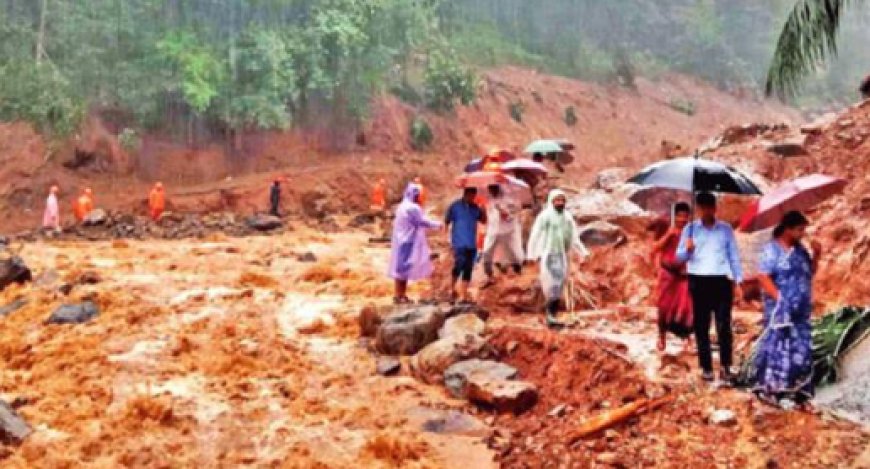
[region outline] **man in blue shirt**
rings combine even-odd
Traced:
[[[454,267],[452,273],[452,296],[463,303],[468,303],[468,286],[471,280],[475,261],[477,254],[477,235],[478,223],[487,223],[486,214],[474,201],[478,190],[472,186],[464,189],[463,197],[450,205],[445,217],[445,229],[449,231],[454,257]]]
[[[713,375],[709,330],[712,317],[714,317],[718,340],[721,365],[720,379],[727,382],[731,380],[732,346],[732,330],[731,326],[732,306],[735,297],[742,297],[741,287],[742,273],[739,252],[732,226],[716,219],[716,198],[712,193],[704,192],[696,196],[699,219],[684,228],[676,253],[678,260],[686,262],[689,276],[689,287],[693,302],[694,328],[697,344],[699,361],[704,380],[713,381]]]

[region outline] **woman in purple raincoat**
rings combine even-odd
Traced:
[[[431,274],[433,269],[430,257],[430,251],[426,236],[426,229],[437,229],[441,227],[440,223],[427,219],[418,203],[420,192],[420,187],[413,183],[408,185],[404,193],[403,200],[396,211],[391,244],[391,254],[388,275],[395,280],[395,291],[394,302],[400,304],[412,302],[407,296],[407,282],[428,278]]]

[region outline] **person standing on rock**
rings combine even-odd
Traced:
[[[732,226],[717,219],[717,201],[713,193],[704,192],[697,194],[698,219],[685,227],[681,235],[676,257],[679,262],[686,262],[689,276],[689,287],[693,303],[694,328],[702,377],[706,382],[714,380],[709,332],[711,320],[715,318],[721,366],[720,379],[726,382],[732,381],[732,310],[734,299],[742,297],[742,270],[738,246]]]
[[[412,302],[407,295],[407,286],[409,281],[421,280],[430,277],[433,270],[428,243],[425,230],[441,228],[441,223],[427,219],[419,205],[420,187],[413,183],[408,185],[404,193],[403,199],[396,211],[391,242],[391,256],[387,275],[395,280],[394,304],[407,304]]]
[[[43,220],[43,228],[52,230],[58,233],[62,232],[61,231],[59,207],[57,196],[59,189],[56,185],[50,188],[49,194],[46,200],[46,205]]]
[[[74,201],[73,208],[74,216],[78,222],[82,222],[89,213],[94,210],[94,201],[92,189],[88,187],[84,189],[83,193]]]
[[[519,217],[520,206],[513,198],[506,195],[500,185],[492,185],[488,187],[489,199],[486,205],[487,228],[483,246],[483,255],[484,269],[488,278],[486,286],[494,284],[494,261],[496,252],[500,250],[502,254],[507,260],[516,274],[520,274],[524,257],[522,242],[522,230]]]
[[[149,214],[153,221],[157,221],[163,213],[165,209],[165,194],[163,185],[161,182],[157,182],[154,186],[149,194]]]
[[[269,214],[276,217],[280,216],[279,212],[279,208],[281,197],[281,187],[279,179],[275,179],[270,189],[270,210]]]
[[[759,341],[758,352],[754,360],[753,391],[763,400],[786,407],[791,403],[805,405],[814,395],[813,378],[812,329],[812,279],[817,270],[822,248],[818,242],[811,243],[812,255],[801,242],[809,222],[800,212],[788,212],[774,231],[774,238],[764,247],[759,268],[759,279],[764,295],[764,322],[765,328]]]
[[[677,260],[677,250],[681,235],[691,216],[691,209],[688,203],[682,202],[674,205],[671,218],[670,228],[658,239],[653,248],[654,255],[658,255],[659,272],[657,288],[658,292],[657,304],[659,339],[657,345],[658,351],[664,351],[666,347],[666,334],[670,332],[684,339],[690,338],[693,330],[692,299],[689,290],[689,283],[685,263]]]
[[[462,197],[451,204],[445,216],[445,229],[450,232],[450,239],[454,257],[454,266],[452,272],[452,299],[464,303],[470,302],[468,287],[471,281],[477,253],[477,237],[478,223],[487,223],[486,212],[475,203],[477,189],[473,187],[466,187]]]
[[[566,210],[567,196],[562,190],[554,189],[549,193],[546,205],[534,222],[528,243],[527,258],[531,261],[538,262],[540,269],[540,282],[546,302],[546,319],[548,327],[555,328],[562,326],[556,316],[566,281],[570,278],[570,265],[569,254],[573,251],[584,257],[588,255],[588,251],[580,239],[576,224],[571,214]]]

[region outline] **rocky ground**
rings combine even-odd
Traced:
[[[469,467],[638,467],[654,465],[661,467],[829,467],[833,464],[866,467],[869,436],[857,426],[831,418],[758,407],[745,393],[703,386],[694,381],[694,358],[674,342],[661,360],[653,351],[654,325],[645,307],[598,311],[565,316],[572,326],[560,334],[544,329],[537,314],[512,312],[494,305],[489,311],[432,306],[409,334],[407,314],[389,307],[390,283],[382,277],[388,253],[385,247],[370,244],[365,230],[325,234],[300,224],[294,231],[272,236],[234,237],[212,234],[200,240],[41,240],[11,247],[29,261],[35,278],[33,284],[8,286],[0,295],[0,305],[19,304],[0,321],[0,395],[33,429],[20,444],[0,446],[3,467],[194,467]],[[664,397],[661,406],[581,438],[575,433],[589,418],[643,399]],[[93,301],[100,313],[83,324],[46,324],[47,318],[59,305]],[[738,321],[738,343],[750,335],[751,314]],[[487,365],[474,372],[468,359],[482,358]],[[413,291],[415,297],[432,297],[423,284]],[[725,414],[725,422],[713,423],[715,410]]]

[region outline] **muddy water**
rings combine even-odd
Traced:
[[[429,421],[467,404],[450,400],[440,388],[421,385],[408,377],[384,378],[374,375],[374,358],[359,344],[355,313],[363,303],[387,299],[390,286],[380,273],[385,270],[386,250],[366,246],[367,234],[326,236],[301,230],[285,237],[232,239],[217,238],[207,241],[36,244],[24,246],[21,252],[39,275],[51,271],[40,284],[0,292],[2,305],[21,295],[29,299],[29,305],[4,319],[0,331],[0,395],[7,400],[26,399],[19,411],[36,431],[21,447],[0,447],[2,467],[245,467],[464,467],[472,460],[476,468],[492,465],[493,457],[479,436],[427,430]],[[95,321],[78,326],[47,326],[42,323],[54,306],[93,297],[103,310]],[[56,293],[57,287],[87,271],[99,272],[102,281],[94,285],[76,285],[68,298]],[[295,258],[303,252],[314,252],[319,262],[303,264]]]

